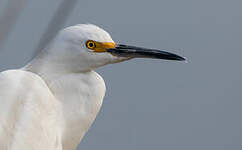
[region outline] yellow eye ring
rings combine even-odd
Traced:
[[[96,43],[94,41],[90,40],[86,42],[86,46],[88,49],[92,49],[96,48]]]

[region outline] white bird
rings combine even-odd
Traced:
[[[182,61],[186,59],[175,54],[157,50],[117,44],[112,39],[108,33],[102,29],[94,25],[88,24],[81,24],[66,28],[59,32],[46,48],[39,53],[34,59],[23,68],[16,70],[8,70],[0,73],[0,150],[74,150],[80,142],[97,115],[102,104],[105,93],[105,83],[101,76],[93,70],[102,66],[127,60],[138,57],[166,59]]]

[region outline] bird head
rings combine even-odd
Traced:
[[[109,34],[104,30],[94,25],[90,24],[80,24],[74,26],[68,27],[59,32],[57,36],[53,41],[48,48],[49,49],[48,54],[52,56],[52,59],[64,64],[69,64],[69,67],[79,68],[79,70],[92,70],[101,66],[108,64],[116,63],[134,58],[150,58],[171,60],[184,61],[184,58],[175,54],[159,50],[139,47],[126,45],[122,44],[118,44],[114,42]]]

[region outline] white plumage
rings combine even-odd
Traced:
[[[97,67],[94,63],[99,60],[93,60],[89,64],[82,61],[82,57],[88,57],[88,54],[93,55],[100,55],[100,57],[113,57],[109,54],[92,54],[86,50],[82,41],[89,39],[94,39],[98,41],[105,41],[110,42],[111,38],[105,31],[93,25],[79,25],[67,28],[60,32],[50,45],[38,55],[35,59],[22,69],[5,71],[0,74],[0,150],[74,150],[94,120],[101,106],[105,91],[105,84],[102,78],[96,73],[92,71],[92,67]],[[97,36],[99,34],[104,36]]]
[[[174,61],[175,55],[177,60],[181,60],[181,57],[170,53],[161,53],[158,57],[158,53],[144,52],[129,51],[127,49],[136,49],[133,47],[120,47],[114,43],[109,34],[102,29],[94,25],[86,24],[81,24],[64,29],[57,35],[55,39],[28,64],[24,67],[18,70],[9,70],[0,73],[0,150],[74,150],[80,142],[97,115],[102,104],[106,88],[102,77],[92,70],[96,68],[111,63],[115,63],[137,57],[141,57],[160,58],[164,55],[166,60],[170,56]],[[89,46],[88,41],[91,43]]]

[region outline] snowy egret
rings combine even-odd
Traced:
[[[80,142],[97,115],[102,104],[105,93],[105,84],[101,76],[94,72],[94,69],[102,66],[127,60],[138,57],[143,58],[153,58],[182,61],[186,59],[182,57],[171,53],[158,50],[118,44],[115,43],[107,32],[97,26],[89,24],[82,24],[70,27],[64,29],[57,34],[56,38],[29,63],[23,68],[16,70],[8,70],[0,73],[0,150],[74,150]]]

